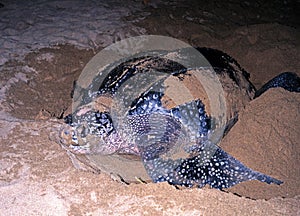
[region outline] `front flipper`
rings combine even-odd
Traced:
[[[249,168],[228,154],[217,146],[208,149],[215,151],[212,157],[208,151],[202,148],[198,155],[190,158],[177,160],[178,161],[164,160],[160,158],[157,158],[153,160],[144,161],[147,170],[154,182],[168,181],[170,184],[186,186],[188,187],[197,186],[201,188],[207,184],[214,188],[221,189],[230,187],[242,182],[252,180],[258,180],[269,184],[273,183],[279,185],[283,182],[269,176],[253,170]]]
[[[129,112],[128,121],[133,133],[136,134],[136,143],[146,170],[149,175],[154,182],[161,182],[166,181],[174,185],[180,185],[190,187],[195,186],[202,187],[207,184],[214,188],[222,189],[227,188],[242,182],[252,180],[257,180],[268,183],[282,184],[282,182],[271,177],[255,171],[247,167],[224,151],[219,147],[211,143],[207,140],[209,128],[209,119],[205,112],[204,106],[200,100],[193,101],[176,107],[170,110],[164,109],[161,105],[161,94],[154,92],[150,92],[137,100]]]

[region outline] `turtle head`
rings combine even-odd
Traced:
[[[114,128],[111,117],[110,117],[109,113],[105,112],[101,112],[91,109],[81,109],[71,114],[67,115],[64,119],[65,123],[61,130],[60,135],[60,140],[61,144],[65,147],[71,148],[74,150],[82,149],[83,146],[87,147],[94,146],[94,143],[100,143],[105,141],[114,132]]]

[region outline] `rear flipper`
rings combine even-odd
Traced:
[[[247,167],[224,151],[220,148],[216,146],[213,148],[215,152],[211,158],[207,150],[202,149],[199,155],[191,158],[174,161],[157,158],[154,160],[148,161],[144,161],[147,170],[154,182],[158,182],[167,181],[171,184],[176,185],[180,185],[190,187],[195,186],[202,187],[208,184],[213,188],[221,189],[230,187],[242,182],[252,180],[258,180],[270,184],[272,183],[280,185],[282,181],[273,178],[269,176],[253,170]]]
[[[206,178],[206,184],[209,184],[211,187],[221,189],[230,187],[242,182],[252,180],[258,180],[270,184],[272,183],[280,185],[282,182],[281,181],[259,172],[253,170],[249,168],[239,161],[218,147],[214,155],[202,168],[205,172]],[[203,185],[199,185],[200,187]]]
[[[255,93],[255,97],[257,97],[264,93],[266,91],[271,88],[280,87],[281,87],[291,92],[300,92],[300,79],[297,75],[297,74],[290,72],[284,72],[275,77],[268,82],[260,89]]]

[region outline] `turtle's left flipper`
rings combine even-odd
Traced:
[[[259,96],[269,89],[272,88],[280,87],[285,89],[291,92],[300,92],[300,77],[298,77],[296,73],[289,72],[286,72],[282,73],[272,79],[264,85],[255,93],[255,97],[257,97]]]

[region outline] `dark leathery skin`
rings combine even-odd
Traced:
[[[127,120],[129,127],[134,135],[137,143],[125,143],[114,126],[110,113],[102,112],[95,110],[90,111],[78,116],[74,113],[65,118],[65,122],[75,128],[79,126],[85,121],[92,121],[86,127],[92,127],[84,130],[80,136],[85,136],[85,133],[94,135],[100,138],[107,137],[109,141],[111,136],[118,137],[120,141],[116,146],[123,142],[119,150],[113,147],[111,153],[128,153],[135,154],[140,156],[149,175],[154,182],[159,182],[166,181],[172,184],[190,187],[195,186],[202,187],[207,184],[214,188],[222,189],[230,187],[244,181],[253,180],[257,180],[268,183],[281,184],[281,181],[259,172],[250,169],[217,146],[209,142],[207,138],[212,129],[211,126],[211,118],[207,115],[204,105],[200,99],[169,109],[162,106],[162,98],[164,94],[161,92],[150,91],[144,93],[133,101],[127,115]],[[138,73],[146,73],[145,67],[152,67],[156,70],[176,76],[186,73],[186,68],[180,64],[164,59],[149,57],[144,57],[125,62],[121,64],[109,73],[102,84],[98,86],[89,86],[84,94],[87,99],[84,104],[91,101],[88,96],[91,92],[95,92],[99,95],[108,93],[113,95],[124,82],[133,76]],[[246,81],[250,92],[256,90],[249,80],[249,74],[241,68],[235,60],[226,54],[220,51],[206,48],[198,48],[210,62],[217,73],[228,73],[230,78],[238,85],[242,84],[239,76],[242,76]],[[291,91],[299,91],[299,77],[289,74],[280,75],[275,79],[266,84],[259,93],[258,90],[257,96],[270,87],[283,87]],[[184,157],[173,158],[168,154],[176,145],[180,145],[181,137],[183,128],[192,128],[196,125],[197,129],[193,136],[193,144],[189,145],[187,149],[184,149],[186,156]],[[191,109],[196,107],[198,111],[192,117],[187,113]],[[161,129],[158,125],[166,125],[165,129],[161,135]],[[235,68],[239,68],[242,74],[238,76]],[[153,139],[147,138],[147,135],[154,135]],[[161,136],[155,137],[156,132]],[[114,143],[109,144],[114,147]],[[98,77],[93,80],[97,81]]]

